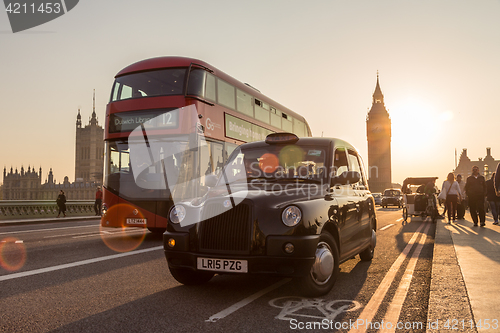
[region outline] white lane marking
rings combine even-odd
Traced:
[[[424,226],[424,224],[421,224],[412,237],[403,251],[396,260],[393,264],[384,278],[370,300],[361,313],[358,317],[360,319],[365,321],[363,322],[371,322],[373,319],[383,301],[383,300],[396,276],[399,269],[407,257],[415,242]],[[366,328],[360,325],[350,330],[349,333],[362,332],[366,332]]]
[[[213,315],[208,319],[204,321],[209,322],[215,322],[226,317],[234,312],[247,305],[258,298],[271,291],[287,283],[292,280],[290,278],[286,278],[246,298],[221,311]]]
[[[136,228],[130,229],[128,228],[124,230],[120,229],[119,230],[115,229],[113,232],[109,231],[101,230],[100,233],[96,233],[92,231],[69,234],[62,234],[46,236],[43,237],[44,239],[49,238],[63,237],[74,236],[79,236],[86,237],[90,235],[91,236],[98,236],[101,234],[117,234],[125,232],[126,233],[132,233],[139,232],[143,233],[145,232],[144,228]],[[74,238],[79,238],[77,237],[71,237]]]
[[[158,250],[163,249],[163,246],[158,246],[156,247],[139,250],[107,256],[90,259],[71,263],[65,264],[39,269],[0,276],[0,281],[8,280],[40,274],[59,270],[69,268],[90,264],[99,262],[109,260],[115,259],[132,255],[144,253]]]
[[[391,224],[387,225],[379,229],[379,231],[382,231],[387,229],[395,225],[396,224]]]
[[[71,237],[74,239],[90,237],[94,237],[96,236],[100,237],[104,235],[113,235],[120,234],[123,232],[119,231],[121,232],[113,232],[115,233],[107,232],[102,232],[98,234],[88,234],[77,236]],[[126,230],[125,232],[128,234],[144,234],[145,232],[145,230]]]
[[[39,229],[20,231],[16,231],[0,233],[0,235],[12,234],[25,233],[40,232],[56,230],[69,229],[76,228],[95,227],[99,227],[99,224],[95,225],[79,226],[65,227],[55,228],[43,229]]]
[[[23,242],[23,240],[19,240],[15,241],[15,244],[22,244]]]
[[[396,220],[396,222],[400,222],[403,221],[403,218],[398,218],[400,219]]]
[[[430,228],[430,224],[428,224],[424,231],[422,236],[418,244],[411,257],[407,267],[393,298],[389,304],[387,311],[385,315],[384,322],[396,323],[399,317],[405,300],[407,295],[410,284],[412,279],[416,264],[426,240],[428,231]],[[395,333],[396,325],[394,325],[393,329],[388,330]]]
[[[60,237],[64,237],[80,235],[86,235],[90,233],[95,234],[95,232],[91,231],[87,232],[79,233],[65,234],[61,234],[46,236],[42,237],[45,239],[55,238]]]

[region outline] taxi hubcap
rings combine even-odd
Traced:
[[[334,267],[334,258],[329,245],[325,242],[320,242],[317,247],[315,257],[315,261],[311,269],[311,275],[315,283],[322,285],[328,282],[332,274]]]

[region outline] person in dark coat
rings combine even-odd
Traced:
[[[494,185],[494,181],[496,173],[494,172],[490,180],[486,181],[487,195],[487,200],[489,204],[492,214],[494,221],[493,225],[498,225],[499,223],[499,219],[498,219],[500,211],[500,196],[497,196],[496,193]]]
[[[474,226],[478,226],[478,215],[482,227],[485,226],[485,199],[486,189],[485,178],[479,174],[479,166],[473,166],[472,171],[472,175],[468,177],[466,183],[465,188],[466,194],[468,198],[468,203],[472,220],[473,220]]]
[[[494,186],[496,193],[497,196],[500,196],[500,163],[498,163],[495,174],[494,181]]]
[[[462,175],[458,173],[457,178],[457,182],[459,185],[460,189],[461,199],[458,204],[457,209],[457,219],[461,220],[464,219],[465,215],[466,208],[467,206],[465,188],[465,181],[462,180]]]
[[[60,217],[61,212],[62,212],[64,217],[66,217],[65,210],[66,212],[66,198],[64,193],[61,189],[60,192],[60,193],[57,198],[56,201],[57,204],[59,209],[57,217]]]

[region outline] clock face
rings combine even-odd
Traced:
[[[374,123],[373,125],[372,123],[371,130],[373,132],[378,132],[382,131],[382,126],[380,124],[376,123]]]

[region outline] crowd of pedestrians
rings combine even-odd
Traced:
[[[468,205],[474,226],[480,226],[484,227],[486,222],[486,210],[485,199],[491,211],[495,225],[499,225],[500,203],[500,162],[490,180],[486,180],[479,172],[479,166],[473,166],[472,173],[464,182],[461,175],[457,175],[456,180],[453,173],[449,173],[447,179],[443,183],[440,197],[445,200],[445,213],[447,213],[448,223],[454,222],[458,219],[463,219],[465,214],[465,210]]]

